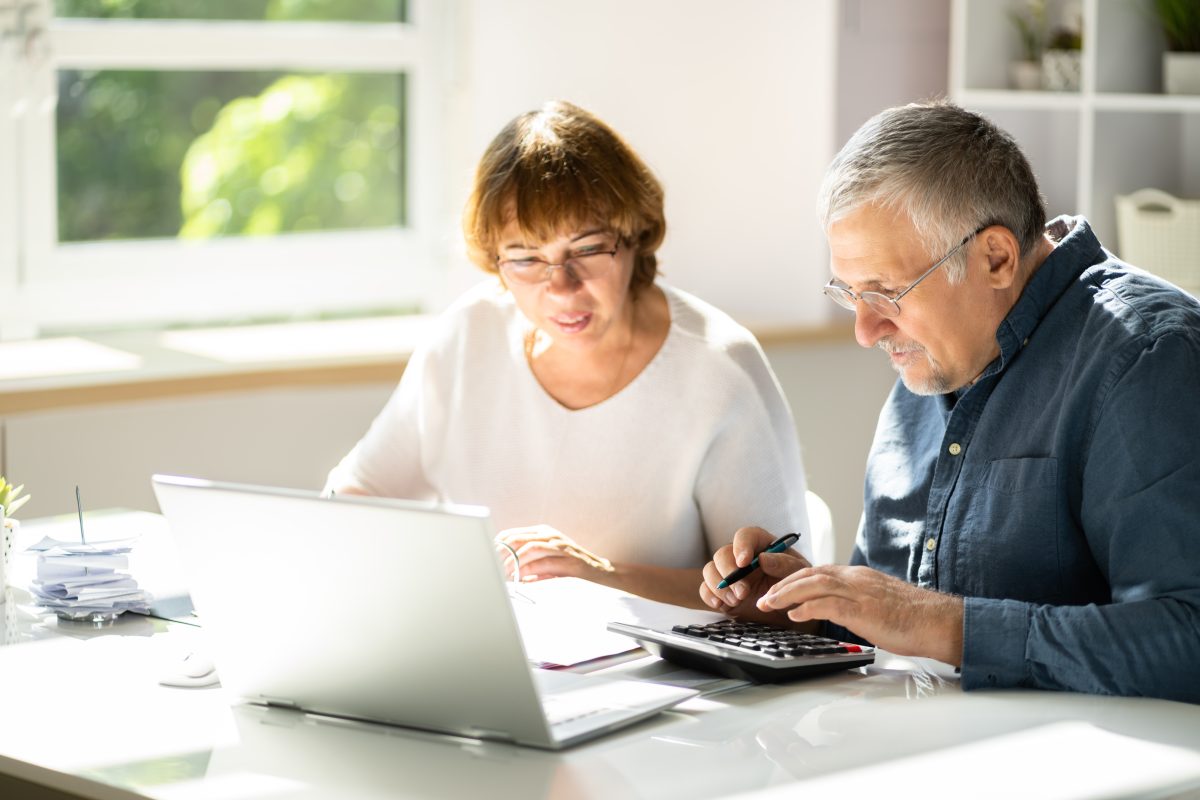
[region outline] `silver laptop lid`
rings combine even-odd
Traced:
[[[316,712],[391,723],[474,737],[500,737],[547,747],[557,746],[547,728],[495,554],[486,509],[453,507],[377,498],[323,498],[314,493],[156,475],[152,484],[178,546],[207,641],[224,686],[245,697]]]

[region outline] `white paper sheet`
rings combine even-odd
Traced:
[[[651,627],[666,628],[679,624],[703,624],[723,619],[721,614],[685,608],[649,600],[598,584],[574,578],[557,578],[510,586],[510,598],[520,627],[528,659],[542,665],[569,666],[636,649],[639,645],[629,637],[608,632],[605,628],[609,622],[623,622]]]

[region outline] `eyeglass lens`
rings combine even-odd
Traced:
[[[507,259],[499,262],[499,268],[511,279],[524,283],[537,283],[549,280],[555,269],[564,269],[580,281],[586,281],[600,277],[608,272],[614,262],[613,258],[618,250],[614,248],[597,251],[573,254],[560,264],[553,264],[541,258]]]

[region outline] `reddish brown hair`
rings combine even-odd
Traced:
[[[507,124],[486,149],[477,167],[473,189],[464,211],[463,226],[470,258],[484,270],[496,273],[500,234],[514,217],[522,232],[530,241],[548,241],[568,229],[575,230],[597,222],[611,230],[636,251],[630,289],[634,295],[652,283],[657,272],[656,251],[666,234],[662,186],[647,166],[620,136],[588,111],[564,101],[550,101],[540,109],[522,114]]]

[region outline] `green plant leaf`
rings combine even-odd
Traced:
[[[2,510],[5,516],[12,516],[16,510],[23,506],[30,498],[29,494],[23,497],[20,496],[24,489],[24,483],[15,487],[11,484],[2,476],[0,476],[0,510]]]
[[[1175,52],[1200,52],[1200,3],[1195,0],[1154,0],[1154,10],[1167,41],[1168,49]]]

